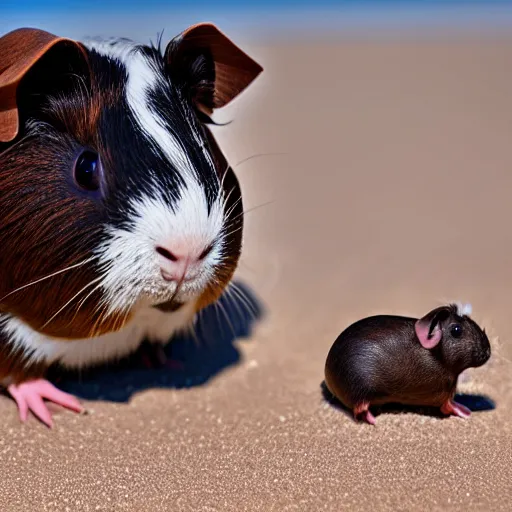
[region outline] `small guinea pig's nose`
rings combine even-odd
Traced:
[[[194,270],[198,263],[207,256],[210,251],[209,249],[203,251],[197,255],[195,252],[188,250],[182,250],[178,251],[176,247],[173,251],[163,246],[157,246],[156,251],[160,256],[161,276],[167,281],[192,281],[196,276]],[[189,274],[194,273],[194,275]]]

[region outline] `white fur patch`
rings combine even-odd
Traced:
[[[17,318],[3,316],[2,319],[7,319],[3,330],[7,335],[14,348],[32,353],[31,362],[45,361],[49,364],[58,361],[64,366],[71,368],[78,368],[126,356],[138,348],[144,338],[148,337],[152,342],[167,343],[172,335],[191,324],[194,315],[193,304],[184,306],[174,313],[165,313],[153,308],[143,308],[135,314],[134,318],[122,330],[94,338],[80,339],[70,341],[54,339],[39,333]]]
[[[136,212],[125,229],[111,228],[109,232],[109,240],[96,251],[101,265],[103,278],[100,285],[104,292],[104,304],[109,314],[126,311],[135,305],[139,299],[148,298],[152,303],[168,301],[176,290],[176,283],[165,281],[162,277],[156,246],[163,246],[173,252],[173,245],[186,245],[186,249],[189,253],[198,255],[213,243],[213,249],[204,260],[198,262],[193,272],[194,279],[182,285],[177,299],[183,301],[191,300],[200,294],[214,275],[214,268],[221,260],[224,249],[224,239],[222,235],[224,218],[221,198],[214,203],[208,215],[206,195],[199,184],[195,184],[182,191],[182,196],[172,210],[157,191],[151,196],[144,195],[140,200],[133,201],[132,208]]]
[[[457,304],[456,302],[458,316],[468,316],[472,314],[472,308],[471,304],[458,302]]]

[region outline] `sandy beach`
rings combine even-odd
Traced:
[[[264,313],[257,322],[247,325],[249,304],[232,300],[225,303],[237,333],[246,334],[216,350],[229,325],[206,332],[203,348],[182,341],[172,353],[184,361],[184,369],[155,371],[115,370],[62,383],[83,398],[90,414],[57,413],[53,431],[33,419],[21,426],[13,401],[0,396],[0,461],[4,471],[0,483],[0,511],[280,511],[411,511],[415,510],[512,511],[512,322],[512,148],[510,136],[512,125],[512,37],[463,38],[417,42],[385,40],[256,45],[247,49],[266,69],[255,85],[216,118],[233,123],[214,132],[238,174],[245,194],[246,222],[244,253],[237,277],[261,303]],[[475,409],[470,419],[444,419],[420,410],[383,411],[375,427],[359,424],[324,400],[321,388],[326,353],[340,332],[356,319],[378,313],[419,316],[450,299],[472,303],[474,319],[486,328],[493,346],[492,360],[459,384],[463,401]]]

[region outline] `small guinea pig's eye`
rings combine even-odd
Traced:
[[[99,172],[100,170],[99,155],[91,150],[86,150],[81,153],[76,161],[74,171],[74,178],[77,184],[82,188],[88,191],[96,191],[100,188]]]
[[[456,324],[451,327],[451,335],[455,338],[460,338],[462,334],[462,327],[458,324]]]

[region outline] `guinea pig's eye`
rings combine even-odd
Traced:
[[[451,335],[455,338],[460,338],[462,334],[462,327],[458,324],[456,324],[451,327]]]
[[[82,188],[88,191],[96,191],[100,188],[99,172],[100,170],[99,155],[93,151],[87,150],[81,153],[76,161],[74,169],[74,178],[77,184]]]

